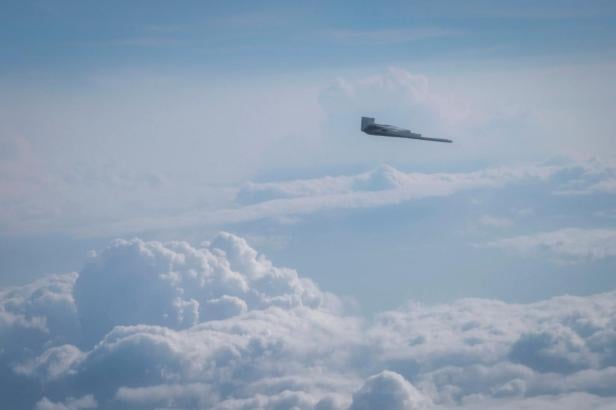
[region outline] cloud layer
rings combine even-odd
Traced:
[[[467,299],[448,305],[424,306],[413,304],[383,313],[370,320],[346,313],[339,299],[290,269],[277,267],[238,237],[224,233],[198,248],[182,242],[165,243],[117,240],[93,256],[81,272],[47,277],[26,286],[0,291],[0,372],[2,396],[14,408],[62,409],[99,408],[342,409],[392,408],[397,409],[509,407],[548,408],[579,408],[580,403],[601,406],[616,405],[616,294],[608,293],[585,297],[566,296],[528,305],[509,304],[495,300]]]
[[[525,256],[546,254],[560,261],[571,262],[591,261],[616,256],[616,229],[592,229],[566,228],[553,231],[502,239],[484,244],[483,246],[503,249],[517,253]]]

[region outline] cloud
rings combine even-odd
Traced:
[[[45,342],[55,344],[62,344],[74,339],[79,333],[79,325],[72,291],[78,274],[74,273],[59,275],[52,275],[39,279],[28,285],[0,290],[0,333],[6,343],[2,348],[2,353],[18,359],[28,354],[35,344],[41,344]]]
[[[271,221],[277,224],[300,221],[305,217],[342,209],[364,209],[385,207],[430,198],[446,198],[459,193],[474,191],[525,188],[530,190],[539,187],[547,194],[561,195],[571,189],[582,190],[608,180],[612,169],[608,162],[561,160],[508,167],[488,168],[464,172],[405,172],[388,165],[382,165],[369,171],[354,174],[325,176],[314,178],[272,182],[248,182],[238,187],[228,187],[223,189],[226,200],[208,205],[188,206],[180,212],[155,211],[142,213],[139,217],[119,217],[110,222],[104,219],[75,216],[77,224],[63,224],[64,229],[68,229],[76,235],[93,236],[127,234],[138,232],[194,230],[200,228],[212,231],[257,221]],[[492,209],[485,209],[483,216],[474,216],[484,226],[505,228],[512,220],[505,215],[495,216]],[[167,188],[176,185],[153,177],[150,190],[159,190],[160,195],[168,193]],[[124,189],[141,196],[142,189],[126,181],[117,183]],[[43,216],[30,220],[42,229],[52,228],[47,218]],[[512,210],[509,215],[527,215],[528,211],[523,202],[519,211]],[[102,183],[95,172],[89,184]],[[567,194],[568,200],[583,200],[582,196]],[[134,182],[141,179],[134,175],[128,179]],[[123,201],[113,206],[125,208]],[[154,186],[160,183],[163,188]],[[188,181],[179,185],[184,187]],[[599,195],[611,195],[604,192]],[[85,180],[79,183],[87,184]]]
[[[556,326],[549,329],[525,334],[512,345],[509,357],[514,363],[521,363],[528,367],[543,373],[571,373],[586,368],[593,363],[596,359],[590,349],[586,347],[584,340],[568,327],[562,326]]]
[[[425,408],[426,400],[420,392],[400,375],[394,372],[388,371],[384,371],[376,375],[369,377],[364,384],[353,396],[353,401],[350,407],[351,410],[389,409],[394,410],[411,410]]]
[[[497,400],[487,398],[480,396],[471,397],[459,406],[447,406],[442,408],[450,410],[454,409],[461,410],[482,410],[488,408],[495,408],[503,410],[534,409],[539,410],[573,410],[585,408],[599,410],[609,410],[614,408],[614,399],[602,397],[584,393],[573,393],[553,396],[539,396],[535,397],[509,401]]]
[[[272,182],[248,182],[239,188],[235,196],[235,206],[222,209],[194,211],[169,218],[129,220],[107,225],[104,229],[113,232],[131,232],[140,230],[147,226],[153,229],[192,227],[196,225],[209,226],[222,226],[262,220],[285,221],[289,219],[339,209],[378,208],[428,198],[447,197],[461,192],[483,189],[498,189],[514,186],[533,186],[543,184],[545,191],[558,194],[572,183],[581,184],[580,180],[585,180],[588,186],[597,182],[595,176],[599,168],[601,176],[611,171],[608,165],[591,161],[577,161],[567,160],[509,167],[491,168],[467,172],[434,173],[404,172],[388,165],[383,165],[370,171],[351,175],[325,176],[317,178]],[[504,227],[514,222],[506,218],[484,215],[479,222],[487,226]],[[529,210],[521,210],[522,215],[527,215]]]
[[[515,168],[497,168],[465,173],[430,173],[402,172],[386,164],[374,170],[351,176],[324,177],[312,179],[270,183],[248,183],[239,190],[236,201],[246,206],[230,211],[221,212],[216,215],[229,222],[281,216],[313,213],[329,209],[348,208],[369,208],[386,206],[425,198],[449,196],[467,190],[505,187],[508,184],[545,181],[558,172],[559,168],[548,166],[534,166]]]
[[[263,183],[248,182],[235,191],[235,203],[230,206],[213,209],[195,209],[170,217],[121,219],[104,225],[84,225],[76,231],[80,234],[111,234],[170,229],[176,230],[184,228],[223,226],[267,219],[285,222],[290,217],[313,214],[334,209],[377,208],[425,198],[444,197],[463,191],[478,189],[498,189],[510,184],[537,183],[549,181],[562,171],[562,167],[549,165],[533,165],[516,167],[492,168],[469,172],[449,173],[434,173],[402,172],[388,165],[383,165],[373,170],[353,175],[327,176],[319,178]]]
[[[81,272],[75,284],[74,293],[80,321],[87,337],[96,342],[116,325],[151,324],[177,329],[188,328],[205,320],[224,319],[256,309],[265,309],[271,306],[290,308],[301,306],[319,307],[328,303],[336,304],[336,296],[322,292],[311,280],[299,277],[294,270],[276,267],[264,256],[260,255],[241,238],[222,232],[210,243],[201,248],[195,248],[184,242],[173,242],[167,243],[117,240],[90,261]],[[113,304],[110,305],[109,295],[113,295]]]
[[[404,172],[386,164],[370,171],[352,175],[328,176],[317,178],[275,182],[247,183],[240,188],[236,196],[236,203],[243,205],[252,205],[275,200],[315,197],[329,198],[340,195],[377,193],[397,191],[399,200],[408,200],[432,196],[446,196],[465,189],[488,188],[499,188],[508,184],[537,183],[549,184],[545,187],[552,193],[558,195],[568,192],[574,187],[578,190],[590,193],[598,185],[607,185],[612,183],[612,175],[616,175],[616,169],[610,162],[600,161],[594,158],[584,160],[562,159],[504,167],[488,168],[467,172],[438,172],[432,173]],[[521,215],[528,215],[529,209],[519,209]],[[390,199],[382,202],[389,203]]]
[[[613,332],[615,323],[612,317],[603,315],[604,309],[611,312],[616,306],[613,292],[588,298],[562,297],[527,305],[506,304],[502,302],[467,298],[454,304],[427,308],[416,305],[381,315],[371,334],[380,346],[378,361],[387,363],[391,369],[400,373],[422,391],[433,391],[432,400],[443,405],[461,404],[473,397],[501,398],[504,402],[543,395],[555,395],[583,391],[605,396],[614,396],[615,387],[608,375],[613,371],[613,349],[603,350],[611,344],[608,340]],[[602,340],[600,348],[592,340]],[[588,380],[595,376],[593,383]]]
[[[35,410],[69,410],[90,409],[97,408],[97,404],[95,400],[92,395],[87,395],[80,398],[74,398],[70,397],[64,402],[54,402],[50,401],[46,396],[40,401],[36,403]]]
[[[81,272],[47,277],[25,286],[0,291],[2,349],[0,355],[0,393],[10,408],[132,408],[300,409],[423,408],[478,408],[483,407],[578,408],[582,402],[606,407],[616,404],[616,296],[614,292],[584,297],[565,296],[525,305],[482,299],[464,299],[451,304],[428,306],[412,303],[369,319],[347,313],[339,300],[290,269],[278,267],[238,237],[224,232],[198,248],[183,242],[116,241],[93,255]]]
[[[605,159],[594,158],[594,157],[580,163],[578,169],[570,167],[568,170],[569,174],[569,178],[557,189],[555,193],[563,195],[576,195],[607,194],[616,194],[616,166],[613,158]]]
[[[378,168],[368,172],[350,176],[325,177],[321,178],[272,183],[249,183],[242,187],[237,196],[237,202],[247,204],[251,204],[281,199],[316,197],[327,198],[357,194],[352,198],[358,200],[364,197],[368,197],[393,191],[398,195],[380,200],[386,204],[392,202],[432,196],[446,196],[463,189],[501,186],[506,183],[526,178],[546,178],[555,170],[548,168],[534,168],[526,170],[518,169],[497,169],[466,173],[436,173],[432,174],[418,173],[405,173],[387,165],[383,165]]]
[[[359,78],[339,78],[331,85],[323,90],[319,98],[320,103],[327,116],[326,121],[327,130],[348,133],[352,124],[356,130],[359,125],[358,121],[362,114],[369,113],[377,118],[388,118],[392,120],[413,119],[413,127],[425,133],[446,133],[456,129],[467,128],[482,121],[467,101],[452,94],[438,90],[427,76],[409,71],[399,67],[391,67],[383,72]],[[340,41],[361,41],[380,42],[407,41],[413,33],[417,38],[423,36],[439,36],[460,34],[455,32],[423,29],[414,32],[406,31],[381,31],[369,32],[339,31],[335,36]]]
[[[561,261],[570,262],[594,261],[616,256],[616,230],[610,229],[596,229],[566,228],[553,231],[502,239],[482,244],[482,246],[507,250],[526,256],[548,254]]]

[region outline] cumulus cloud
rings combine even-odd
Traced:
[[[50,401],[46,396],[37,403],[35,409],[38,410],[69,410],[92,409],[96,408],[97,406],[96,400],[94,399],[92,395],[88,395],[78,398],[74,398],[70,397],[64,402],[57,402],[57,403]]]
[[[616,256],[616,229],[594,229],[566,228],[554,231],[506,238],[486,243],[481,246],[503,249],[523,255],[537,255],[548,254],[561,261],[569,262],[594,261],[610,257]]]
[[[59,345],[75,339],[79,334],[79,325],[72,291],[78,275],[76,272],[62,275],[51,275],[35,281],[29,285],[0,290],[0,334],[4,342],[0,353],[17,359],[29,354],[36,344],[50,343]]]
[[[382,314],[370,334],[380,346],[379,360],[400,373],[422,391],[432,392],[431,399],[442,405],[460,405],[473,398],[482,397],[499,398],[505,402],[544,395],[557,395],[580,391],[606,396],[614,396],[614,385],[608,375],[613,371],[614,350],[609,347],[615,323],[612,317],[603,314],[607,311],[613,311],[616,305],[613,293],[584,298],[566,296],[528,305],[507,304],[502,302],[476,299],[463,300],[454,304],[427,308],[415,305],[408,308]],[[602,340],[600,348],[593,340]]]
[[[225,319],[251,310],[277,306],[285,308],[304,306],[316,308],[323,305],[336,303],[335,296],[322,292],[310,279],[301,278],[293,269],[275,267],[267,258],[259,254],[241,238],[222,232],[210,243],[201,248],[195,248],[184,242],[172,242],[168,243],[116,240],[88,263],[79,275],[74,288],[75,301],[85,336],[96,342],[116,325],[151,324],[177,329],[188,328],[205,320]]]
[[[349,410],[366,410],[377,409],[408,410],[419,409],[425,407],[426,401],[422,394],[411,384],[400,375],[394,372],[388,371],[384,371],[368,378],[365,383],[353,396],[353,401]]]
[[[412,303],[369,319],[347,314],[338,299],[290,269],[278,267],[238,237],[223,233],[198,248],[182,242],[167,243],[117,240],[93,256],[80,273],[46,277],[27,286],[3,290],[0,294],[2,347],[0,351],[0,393],[11,408],[65,409],[106,408],[327,409],[391,408],[395,409],[460,408],[580,408],[581,403],[607,408],[616,404],[616,296],[613,292],[585,297],[566,296],[524,305],[481,299],[466,299],[450,304],[427,306]]]

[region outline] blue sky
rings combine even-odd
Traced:
[[[616,396],[614,343],[616,232],[616,5],[609,1],[467,1],[410,1],[374,3],[304,2],[6,1],[0,7],[0,346],[0,392],[18,408],[282,408],[321,409],[402,408],[610,408]],[[453,145],[370,137],[358,129],[362,114],[433,137],[452,138]]]
[[[608,1],[590,1],[583,7],[576,1],[520,2],[513,3],[481,1],[463,2],[388,2],[378,7],[370,3],[354,4],[323,2],[239,2],[230,4],[190,1],[171,6],[166,2],[108,2],[104,3],[60,1],[49,4],[45,2],[4,2],[2,22],[3,73],[24,73],[83,74],[85,70],[144,67],[164,69],[223,71],[245,75],[246,71],[277,74],[327,68],[411,63],[435,60],[451,65],[451,58],[461,61],[485,59],[539,58],[603,58],[614,54],[614,6]]]

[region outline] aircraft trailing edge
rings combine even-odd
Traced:
[[[370,117],[362,117],[361,124],[361,131],[365,132],[366,134],[393,137],[405,138],[432,141],[452,143],[452,140],[446,139],[421,137],[421,134],[411,132],[410,130],[384,124],[379,124],[375,123],[375,119]]]

